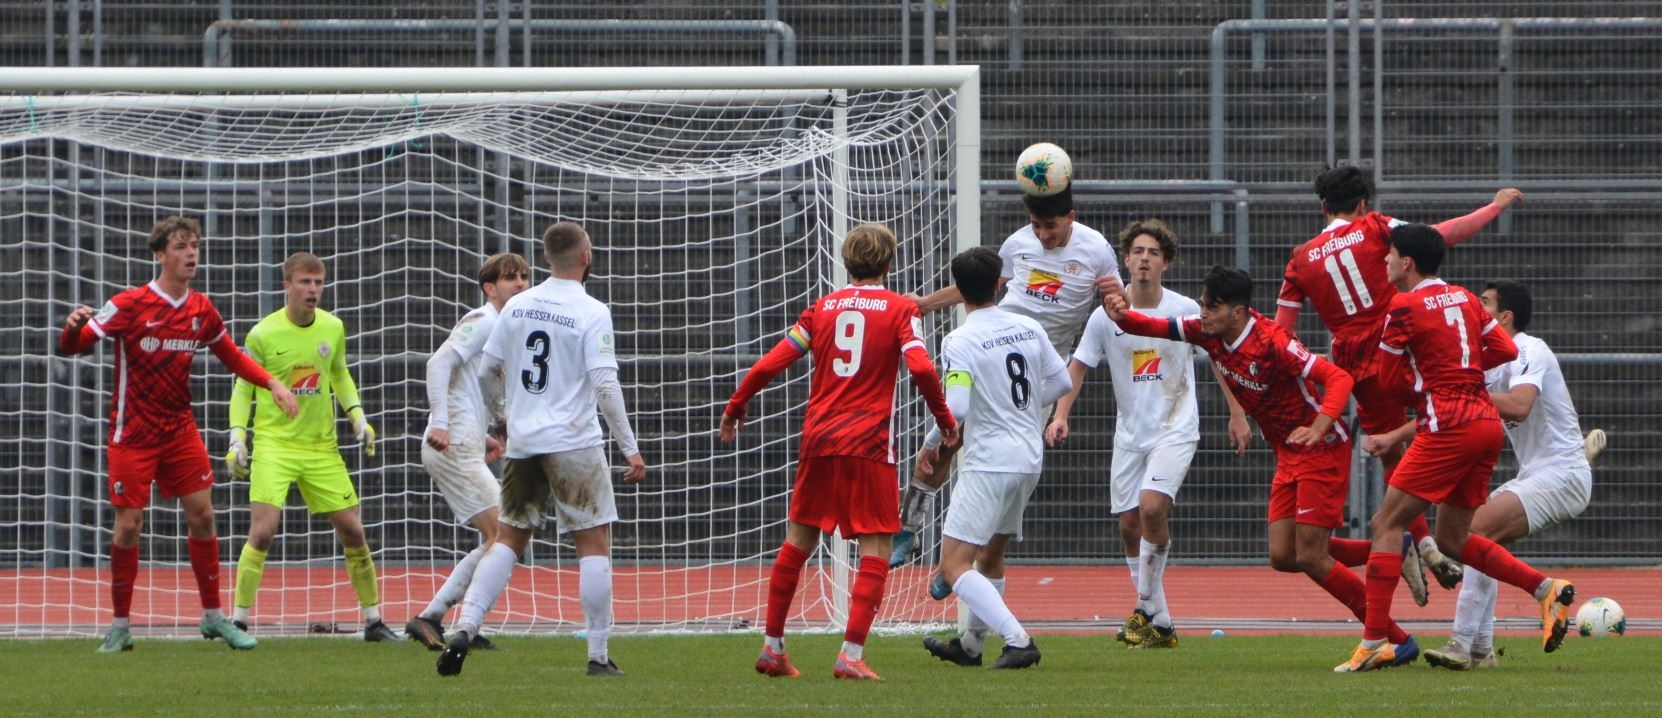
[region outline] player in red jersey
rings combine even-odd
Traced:
[[[1358,421],[1364,434],[1384,435],[1406,422],[1405,404],[1382,390],[1373,367],[1385,309],[1397,291],[1386,276],[1384,261],[1392,228],[1405,223],[1372,210],[1375,189],[1371,178],[1360,168],[1344,166],[1324,170],[1313,182],[1328,226],[1314,238],[1295,248],[1286,268],[1277,304],[1276,323],[1293,332],[1303,303],[1308,300],[1332,335],[1330,359],[1353,376]],[[1419,551],[1404,572],[1417,603],[1424,606],[1428,599],[1424,579],[1417,564],[1421,558],[1444,588],[1453,588],[1461,578],[1461,568],[1436,549],[1423,515],[1409,526]],[[1437,224],[1449,247],[1466,240],[1523,196],[1518,190],[1509,188],[1497,191],[1493,202],[1467,215]],[[1405,447],[1399,444],[1380,456],[1387,484]],[[1350,567],[1366,563],[1366,554],[1358,552],[1335,557]]]
[[[219,554],[210,489],[214,481],[212,467],[192,411],[190,386],[192,357],[204,345],[239,377],[269,387],[291,417],[297,409],[293,395],[236,347],[210,299],[189,289],[197,268],[201,226],[193,219],[171,216],[154,224],[147,242],[161,268],[153,282],[118,293],[97,312],[84,305],[69,313],[58,345],[69,356],[88,351],[104,338],[116,339],[116,384],[109,421],[109,489],[116,519],[110,557],[114,621],[98,651],[118,652],[132,649],[129,614],[137,574],[144,508],[148,505],[152,483],[158,484],[163,496],[179,498],[188,526],[188,552],[204,611],[200,629],[204,638],[223,637],[233,648],[252,649],[256,641],[233,625],[219,609]]]
[[[882,287],[894,255],[897,240],[886,226],[867,224],[850,230],[841,252],[851,285],[815,301],[773,349],[753,366],[728,403],[719,427],[722,441],[732,442],[745,421],[747,402],[775,376],[808,352],[815,355],[797,477],[793,488],[787,532],[770,574],[765,643],[755,670],[769,676],[798,676],[783,647],[784,625],[803,566],[824,533],[840,530],[843,537],[858,539],[861,565],[853,588],[844,644],[833,671],[836,678],[881,680],[863,661],[863,645],[883,599],[892,535],[899,528],[896,453],[892,437],[895,378],[902,359],[949,444],[957,444],[957,425],[945,401],[944,391],[919,333],[918,309],[913,301]]]
[[[1390,480],[1382,504],[1371,523],[1372,546],[1367,565],[1367,613],[1362,641],[1348,661],[1334,668],[1338,673],[1368,670],[1400,662],[1384,633],[1390,622],[1391,598],[1402,570],[1401,536],[1409,521],[1435,503],[1438,507],[1436,539],[1441,550],[1484,574],[1533,593],[1542,606],[1543,647],[1548,653],[1556,649],[1564,635],[1575,588],[1567,581],[1550,579],[1489,539],[1469,533],[1473,515],[1486,501],[1489,481],[1504,440],[1503,425],[1485,386],[1484,371],[1515,359],[1517,346],[1471,292],[1436,278],[1446,251],[1444,236],[1427,225],[1404,225],[1392,231],[1387,262],[1389,278],[1401,292],[1390,301],[1381,340],[1379,374],[1385,381],[1385,389],[1415,402],[1419,419],[1385,435],[1368,437],[1363,449],[1376,455],[1410,436],[1414,439]]]
[[[1359,618],[1366,616],[1366,587],[1360,576],[1335,562],[1331,555],[1346,550],[1367,550],[1367,540],[1333,538],[1333,530],[1342,525],[1350,474],[1352,441],[1340,418],[1349,400],[1353,381],[1346,372],[1324,358],[1310,353],[1290,332],[1249,307],[1253,282],[1243,270],[1215,266],[1205,275],[1200,316],[1156,318],[1130,310],[1124,294],[1105,294],[1104,307],[1108,317],[1129,334],[1193,343],[1207,352],[1218,375],[1245,413],[1254,418],[1277,457],[1268,510],[1271,567],[1280,572],[1303,572]],[[1417,642],[1393,622],[1387,630],[1403,663],[1418,655]]]

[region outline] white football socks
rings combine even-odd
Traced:
[[[418,616],[436,620],[442,618],[450,607],[461,601],[466,592],[477,565],[486,552],[486,547],[480,546],[471,551],[459,561],[428,605]]]
[[[1005,640],[1006,646],[1025,647],[1032,643],[1030,638],[1003,600],[1001,588],[974,569],[970,569],[962,574],[954,586],[954,590],[970,609],[973,615],[985,625],[997,631]]]
[[[466,632],[471,636],[478,635],[484,616],[493,605],[510,580],[517,558],[513,550],[504,544],[495,542],[479,561],[461,603],[462,609],[453,630]]]
[[[1151,624],[1169,628],[1172,624],[1163,586],[1163,578],[1169,555],[1170,542],[1159,545],[1151,543],[1145,539],[1139,542],[1139,562],[1141,569],[1138,579],[1138,607],[1151,617]]]
[[[608,648],[609,635],[613,624],[613,612],[612,608],[613,586],[610,557],[597,555],[580,557],[579,593],[586,624],[589,660],[604,664],[609,661]]]

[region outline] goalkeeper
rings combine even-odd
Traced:
[[[318,307],[324,290],[326,271],[322,260],[309,253],[299,251],[282,264],[285,307],[265,317],[249,332],[245,346],[253,359],[292,390],[301,408],[292,420],[278,412],[269,392],[240,379],[236,384],[230,406],[231,436],[227,462],[235,477],[250,477],[249,497],[251,512],[249,535],[238,559],[233,620],[245,631],[267,558],[291,484],[297,484],[310,513],[327,517],[344,547],[347,573],[362,609],[365,641],[398,641],[397,635],[382,621],[376,572],[357,507],[360,500],[337,447],[334,403],[337,399],[351,421],[353,432],[369,455],[374,456],[375,431],[366,421],[354,380],[347,367],[345,330],[342,321]],[[252,408],[255,445],[251,454],[246,432]]]

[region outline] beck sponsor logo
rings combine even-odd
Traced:
[[[303,364],[291,367],[288,384],[292,392],[297,395],[316,395],[320,393],[319,384],[321,373],[315,366]]]
[[[1163,379],[1160,369],[1160,362],[1161,358],[1157,350],[1150,349],[1139,349],[1133,351],[1132,360],[1132,383],[1152,381],[1159,381]]]
[[[1060,276],[1040,269],[1032,269],[1029,274],[1026,289],[1027,294],[1044,302],[1053,303],[1058,303],[1057,295],[1063,285]]]

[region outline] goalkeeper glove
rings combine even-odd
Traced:
[[[247,444],[246,429],[241,427],[231,428],[231,436],[225,461],[234,479],[246,479],[250,473],[251,455]]]
[[[372,457],[376,455],[376,430],[368,423],[361,406],[348,412],[355,438],[363,443],[366,453]]]

